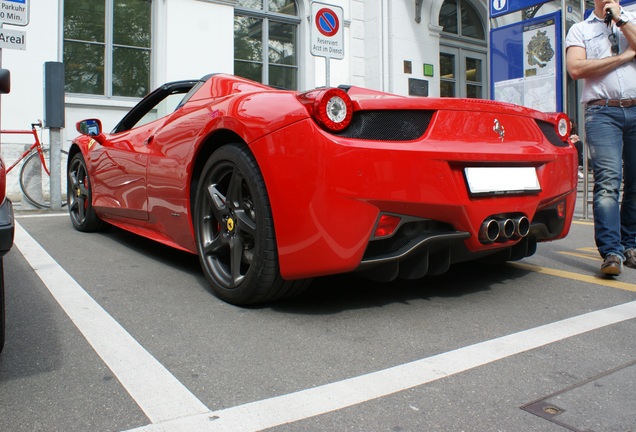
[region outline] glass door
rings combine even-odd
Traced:
[[[444,46],[440,45],[440,96],[445,97],[480,98],[488,98],[486,76],[486,54],[458,47]]]

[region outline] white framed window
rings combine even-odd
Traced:
[[[295,0],[238,0],[235,10],[234,23],[234,71],[236,75],[274,86],[294,90],[298,88],[298,34],[301,21],[298,12],[298,8]]]
[[[152,23],[152,0],[64,0],[63,43],[63,53],[65,68],[65,92],[75,94],[99,95],[109,97],[143,97],[150,91]]]

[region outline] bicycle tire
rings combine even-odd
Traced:
[[[38,208],[45,209],[51,207],[50,200],[50,184],[49,177],[44,170],[41,164],[38,152],[33,152],[27,157],[22,166],[20,172],[20,186],[24,197],[29,203]],[[61,150],[60,164],[61,182],[61,191],[62,199],[61,206],[64,207],[67,205],[66,193],[67,195],[67,165],[68,151]],[[46,162],[50,161],[48,149],[43,149]]]

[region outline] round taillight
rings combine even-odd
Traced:
[[[353,105],[350,98],[345,91],[337,88],[332,88],[321,92],[317,95],[314,104],[314,114],[316,121],[328,129],[335,132],[342,131],[350,124],[353,112]]]
[[[569,137],[570,133],[570,119],[564,114],[562,113],[557,116],[557,121],[555,127],[556,131],[560,138],[565,140]]]

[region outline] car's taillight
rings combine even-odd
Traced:
[[[379,217],[374,234],[374,238],[378,238],[385,237],[393,235],[396,229],[399,225],[401,221],[401,217],[390,215],[384,214]]]
[[[566,202],[564,201],[562,201],[557,204],[557,214],[560,219],[563,219],[566,215]]]
[[[341,89],[337,88],[328,88],[330,89],[318,90],[306,93],[301,96],[301,101],[304,103],[311,102],[311,108],[312,116],[317,123],[332,132],[338,132],[343,130],[350,124],[353,113],[353,104],[347,93]]]
[[[568,138],[570,134],[571,127],[570,125],[570,121],[566,114],[562,113],[557,115],[555,128],[558,136],[564,140]]]

